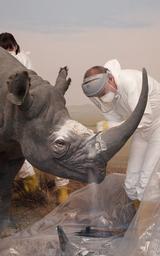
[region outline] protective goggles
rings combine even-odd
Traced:
[[[97,96],[103,92],[105,86],[109,79],[108,74],[109,73],[103,73],[99,74],[85,78],[82,85],[82,89],[86,96],[90,97],[94,97]]]

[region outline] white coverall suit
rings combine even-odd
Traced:
[[[152,173],[158,164],[160,157],[160,83],[148,76],[149,88],[149,93],[147,105],[143,116],[141,121],[132,138],[126,177],[125,184],[125,189],[129,198],[133,200],[137,199],[141,201],[143,197],[144,191],[147,184]],[[142,72],[137,70],[121,69],[119,62],[116,60],[111,60],[104,65],[104,67],[108,68],[111,72],[114,77],[117,86],[117,90],[112,106],[112,110],[109,105],[109,108],[107,112],[106,107],[103,113],[105,117],[108,121],[110,126],[114,126],[127,119],[135,108],[139,98],[141,92],[142,84]]]

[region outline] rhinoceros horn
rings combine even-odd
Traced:
[[[98,135],[97,136],[96,140],[97,144],[99,141],[100,151],[100,156],[103,157],[106,162],[110,160],[122,147],[134,132],[142,118],[147,102],[148,96],[148,79],[146,70],[143,67],[142,74],[142,88],[139,100],[135,109],[132,113],[131,115],[125,122],[118,126],[112,128],[103,132]]]

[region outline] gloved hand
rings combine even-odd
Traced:
[[[69,194],[69,190],[67,186],[68,185],[60,187],[59,187],[56,192],[56,202],[58,205],[65,202],[68,198]]]
[[[69,193],[68,183],[69,185],[69,179],[62,178],[58,177],[55,178],[56,190],[56,200],[58,205],[64,202],[68,199]]]
[[[23,177],[23,182],[24,190],[27,192],[32,192],[36,191],[39,187],[39,181],[37,176],[36,175],[35,173],[34,175],[25,177],[24,179]]]
[[[104,120],[97,122],[97,128],[96,126],[97,132],[99,132],[109,128],[109,124],[107,120]]]

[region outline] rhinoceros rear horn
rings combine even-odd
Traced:
[[[28,109],[29,105],[31,105],[32,98],[30,94],[29,95],[30,79],[27,71],[22,71],[24,72],[17,73],[13,75],[10,76],[7,82],[8,86],[8,93],[7,98],[11,103],[22,107],[23,110]]]

